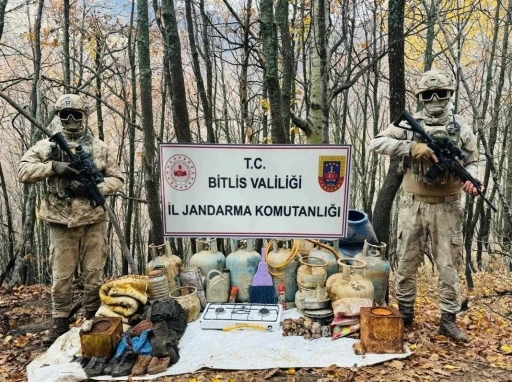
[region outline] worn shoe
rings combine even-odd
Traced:
[[[403,306],[405,305],[399,303],[399,310],[402,315],[404,319],[404,326],[409,329],[412,325],[414,320],[414,307],[407,306]]]
[[[43,337],[42,341],[43,345],[48,346],[54,343],[56,339],[69,330],[68,318],[53,318],[53,323],[51,329],[47,335]]]
[[[135,376],[142,375],[146,374],[147,369],[149,364],[153,357],[151,355],[147,356],[143,355],[139,355],[132,369],[131,375]]]
[[[128,350],[123,356],[120,361],[118,365],[114,367],[114,368],[111,375],[114,377],[126,376],[130,374],[133,367],[136,361],[138,356],[132,352]]]
[[[92,357],[90,361],[84,369],[85,372],[88,377],[96,377],[102,375],[106,363],[106,359],[102,358]]]
[[[169,365],[170,361],[170,357],[168,357],[162,358],[152,357],[151,361],[147,368],[147,373],[150,374],[156,374],[161,373],[166,371]]]
[[[111,375],[113,371],[114,368],[119,364],[120,360],[119,358],[113,357],[108,362],[103,371],[104,375]]]
[[[447,337],[449,337],[455,340],[466,342],[469,342],[469,339],[465,332],[459,329],[456,323],[456,313],[441,312],[441,317],[440,324],[439,333]]]

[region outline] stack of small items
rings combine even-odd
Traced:
[[[339,301],[334,311],[334,318],[331,324],[332,334],[332,339],[336,339],[344,337],[357,332],[360,330],[360,311],[362,307],[372,307],[372,300],[365,298],[345,298]]]
[[[317,339],[323,337],[331,337],[331,331],[329,326],[323,326],[318,322],[314,322],[308,318],[301,317],[296,319],[287,318],[281,323],[283,332],[282,331],[283,336],[302,336],[306,339],[310,340],[313,339]]]

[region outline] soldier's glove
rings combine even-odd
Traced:
[[[69,186],[72,192],[77,196],[86,196],[86,188],[84,184],[78,181],[74,180],[72,180]]]
[[[412,146],[411,153],[411,157],[416,160],[421,161],[426,161],[430,160],[434,152],[426,143],[416,143]]]
[[[79,172],[71,167],[70,168],[70,163],[66,162],[54,161],[52,161],[52,169],[54,173],[60,177],[72,177],[78,174],[79,174]]]

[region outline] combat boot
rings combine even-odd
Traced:
[[[399,310],[402,315],[404,318],[404,326],[408,328],[412,326],[414,318],[414,307],[405,306],[399,303]]]
[[[42,340],[43,345],[48,346],[54,343],[56,339],[69,330],[68,318],[53,318],[53,323],[51,328],[49,332]]]
[[[456,313],[441,312],[441,319],[440,324],[439,333],[447,337],[457,340],[465,342],[469,342],[469,338],[467,336],[463,331],[459,329],[456,323]]]

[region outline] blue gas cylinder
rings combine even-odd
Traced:
[[[239,302],[247,302],[249,298],[249,289],[253,278],[258,268],[261,257],[254,249],[254,239],[247,239],[246,241],[232,240],[232,247],[236,250],[226,257],[226,268],[230,270],[231,276],[231,286],[237,286],[239,289],[236,301]]]
[[[374,303],[378,305],[384,305],[389,282],[390,268],[390,264],[384,257],[386,250],[386,244],[381,242],[378,246],[365,241],[362,252],[354,258],[366,262],[365,276],[371,281],[374,286]]]
[[[198,249],[199,251],[190,258],[190,267],[195,267],[200,269],[201,273],[206,278],[211,270],[215,269],[221,272],[225,269],[225,257],[222,253],[218,251],[216,243],[216,239],[211,239],[199,240],[198,238],[197,243]]]

